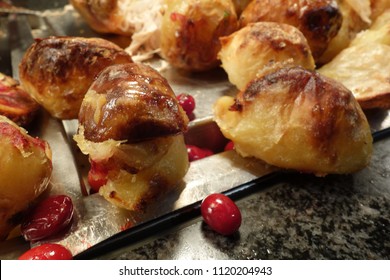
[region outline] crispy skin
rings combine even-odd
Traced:
[[[125,17],[122,13],[118,6],[118,1],[122,0],[70,0],[70,2],[74,8],[78,11],[92,29],[100,33],[110,33],[124,35],[130,35],[134,32],[133,26],[128,26],[128,28],[125,28]]]
[[[315,66],[313,58],[307,41],[301,32],[293,26],[281,23],[271,22],[258,22],[250,24],[228,36],[221,38],[222,48],[218,55],[223,67],[227,73],[230,81],[234,84],[241,90],[245,87],[248,82],[272,68],[277,67],[284,67],[287,65],[300,65],[305,68],[313,70]]]
[[[19,66],[20,80],[24,89],[54,117],[62,119],[72,119],[77,118],[81,103],[84,96],[95,77],[107,66],[115,64],[132,62],[130,55],[116,45],[106,40],[98,38],[64,37],[50,37],[45,39],[38,39],[26,52]]]
[[[225,97],[218,100],[214,108],[215,116],[217,122],[225,136],[233,141],[238,152],[244,156],[253,156],[278,167],[312,173],[321,176],[332,173],[340,174],[354,172],[363,168],[369,163],[372,152],[372,138],[367,120],[361,108],[350,91],[340,84],[315,72],[306,70],[300,67],[293,67],[280,69],[265,76],[255,79],[247,86],[245,90],[239,93],[235,102],[233,98]]]
[[[0,115],[6,116],[11,120],[17,124],[21,126],[25,126],[29,124],[33,119],[36,113],[40,106],[31,96],[20,87],[18,82],[12,78],[0,73]]]
[[[318,71],[324,75],[339,81],[352,91],[355,97],[363,109],[381,108],[386,109],[390,109],[390,65],[388,62],[390,59],[390,10],[387,10],[374,21],[370,28],[358,34],[351,42],[348,48],[343,50],[332,60],[319,69]]]
[[[229,0],[193,0],[187,1],[169,0],[162,20],[161,33],[161,54],[172,66],[189,71],[202,71],[214,68],[219,65],[217,54],[220,49],[219,37],[227,35],[235,31],[238,26],[237,17],[233,3]]]
[[[335,1],[331,0],[320,0],[316,1],[310,0],[255,0],[250,2],[241,15],[239,20],[241,28],[251,22],[266,21],[279,22],[289,24],[298,28],[305,36],[311,48],[314,59],[317,60],[323,53],[326,49],[330,41],[337,33],[340,28],[342,21],[342,16]]]
[[[80,124],[84,126],[85,131],[84,134],[86,139],[95,142],[101,142],[109,139],[120,140],[127,140],[130,142],[135,142],[156,137],[171,135],[183,132],[187,129],[188,119],[185,113],[179,104],[173,91],[166,80],[154,69],[146,65],[133,63],[108,66],[97,78],[91,86],[81,106],[79,117]]]
[[[47,188],[52,170],[51,151],[47,142],[40,139],[31,137],[21,128],[4,116],[0,116],[0,208],[0,240],[6,238],[9,232],[20,222],[21,212],[25,211],[32,202]]]

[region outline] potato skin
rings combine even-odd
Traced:
[[[156,70],[146,65],[135,63],[127,63],[129,64],[114,65],[104,69],[91,86],[83,101],[80,111],[79,118],[80,124],[84,126],[85,131],[84,134],[86,139],[95,142],[101,142],[109,139],[120,140],[126,140],[130,142],[136,142],[151,138],[172,135],[186,131],[188,122],[188,118],[182,108],[179,104],[173,91],[165,78],[160,75]]]
[[[229,0],[192,0],[186,1],[170,0],[166,2],[166,9],[162,20],[161,31],[161,54],[169,63],[175,67],[189,71],[203,71],[214,68],[219,65],[217,54],[220,49],[219,37],[230,34],[236,30],[238,26],[237,17],[233,3]]]
[[[346,48],[359,32],[368,27],[368,23],[364,21],[354,9],[345,1],[339,1],[339,8],[343,18],[342,24],[336,36],[331,39],[326,50],[317,61],[317,66],[322,65],[330,61],[339,53]]]
[[[290,25],[273,22],[258,22],[251,23],[230,35],[220,38],[222,46],[218,56],[222,63],[222,67],[227,72],[230,82],[236,85],[238,89],[242,90],[246,85],[251,80],[272,68],[277,67],[284,67],[287,65],[300,65],[305,68],[313,70],[316,66],[306,39],[298,29]]]
[[[130,35],[134,32],[133,26],[128,26],[128,28],[125,28],[126,24],[124,22],[126,21],[125,17],[121,12],[118,6],[118,2],[123,0],[69,0],[72,5],[80,14],[86,21],[91,28],[97,32],[102,33],[110,33],[122,35]]]
[[[372,152],[372,138],[367,120],[361,108],[354,98],[351,92],[342,85],[315,72],[298,67],[280,69],[267,75],[256,79],[249,83],[245,90],[239,93],[235,101],[230,97],[224,97],[216,102],[214,109],[216,120],[224,135],[235,143],[236,150],[243,156],[253,156],[275,166],[287,169],[291,169],[323,176],[330,173],[341,174],[354,172],[363,168],[369,163]]]
[[[132,62],[130,55],[116,45],[106,40],[98,38],[64,37],[50,37],[43,39],[38,39],[26,52],[19,66],[20,81],[24,89],[53,116],[60,119],[73,119],[77,118],[81,103],[84,96],[92,82],[102,69],[110,65],[115,64]]]
[[[8,234],[20,221],[17,217],[21,217],[21,212],[25,211],[32,202],[47,188],[52,171],[51,150],[47,142],[40,139],[31,137],[21,128],[4,116],[0,116],[0,193],[0,240],[6,238]]]
[[[323,53],[326,49],[331,39],[337,34],[342,22],[342,16],[336,2],[332,0],[320,0],[316,1],[310,0],[255,0],[250,2],[241,15],[239,20],[241,28],[251,22],[266,21],[279,22],[289,24],[298,28],[305,36],[311,48],[314,59],[317,60]]]

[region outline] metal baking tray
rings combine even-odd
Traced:
[[[189,170],[183,180],[174,190],[158,199],[143,212],[131,212],[113,206],[98,194],[89,194],[86,177],[89,167],[88,159],[79,151],[73,139],[77,129],[77,120],[61,121],[52,118],[43,110],[29,129],[30,134],[38,136],[48,141],[53,151],[53,172],[50,184],[50,194],[66,194],[72,197],[75,207],[75,216],[71,227],[66,233],[43,242],[52,242],[64,245],[78,258],[88,258],[97,257],[105,251],[118,249],[122,246],[127,246],[161,230],[184,223],[199,216],[199,203],[207,194],[215,192],[224,192],[234,198],[239,198],[263,187],[288,179],[289,174],[279,172],[274,168],[258,160],[240,157],[233,151],[224,152],[223,148],[227,141],[220,132],[212,117],[212,106],[219,97],[226,95],[234,96],[238,91],[228,82],[226,74],[221,68],[205,73],[189,73],[178,71],[168,66],[160,72],[168,81],[176,94],[184,92],[193,95],[197,103],[194,120],[190,122],[189,130],[185,136],[186,143],[214,150],[215,155],[191,163]],[[29,35],[24,33],[27,24],[33,38],[59,35],[93,37],[102,36],[93,32],[69,5],[63,6],[68,1],[54,1],[47,6],[37,7],[42,11],[32,14],[22,11],[17,15],[0,16],[0,45],[1,71],[17,78],[17,70],[11,62],[17,54],[13,52],[14,48],[26,48]],[[40,243],[28,244],[22,237],[17,236],[0,243],[0,259],[15,259],[31,246],[35,246]],[[390,111],[371,111],[367,113],[373,132],[390,126]],[[104,36],[124,48],[129,42],[129,38],[113,36]],[[15,40],[21,40],[19,45],[6,47],[13,35]],[[148,62],[158,69],[162,61],[157,58]],[[15,35],[9,32],[9,25],[13,25]],[[25,2],[27,8],[30,1],[20,1]]]

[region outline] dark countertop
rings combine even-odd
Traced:
[[[333,175],[322,178],[317,178],[307,175],[300,175],[288,183],[280,184],[252,195],[237,202],[242,212],[243,220],[239,232],[232,236],[226,237],[216,234],[199,219],[186,227],[166,234],[139,247],[129,250],[124,249],[115,259],[241,259],[383,259],[390,259],[390,138],[374,143],[374,154],[371,164],[365,169],[353,175]]]

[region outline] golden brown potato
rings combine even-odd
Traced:
[[[80,110],[79,119],[80,123],[84,128],[84,134],[86,139],[96,142],[101,142],[109,139],[120,140],[125,140],[131,142],[136,142],[157,137],[171,135],[183,132],[187,129],[188,119],[182,108],[179,104],[173,91],[166,80],[157,71],[150,67],[142,64],[134,63],[115,65],[108,67],[100,73],[97,79],[93,82],[84,99]]]
[[[326,50],[322,55],[317,61],[317,65],[322,65],[330,61],[339,53],[349,45],[359,32],[369,27],[369,22],[364,21],[362,17],[355,11],[354,7],[352,7],[344,0],[339,2],[339,7],[343,17],[342,25],[336,36],[330,41],[328,46]]]
[[[20,81],[23,88],[54,117],[61,119],[72,119],[77,118],[80,106],[84,96],[95,77],[107,66],[115,64],[132,62],[130,55],[116,45],[103,39],[97,38],[65,37],[51,37],[43,39],[38,39],[26,52],[20,64],[19,69]]]
[[[253,79],[258,75],[260,76],[270,69],[277,67],[284,67],[287,65],[300,65],[308,69],[314,69],[315,65],[310,49],[304,36],[298,29],[290,25],[273,22],[259,22],[252,23],[228,36],[221,38],[222,46],[218,56],[222,63],[222,66],[227,73],[231,83],[241,90],[245,87],[247,83]]]
[[[120,8],[121,3],[125,3],[127,1],[135,2],[131,0],[69,0],[72,5],[81,15],[86,21],[91,28],[98,32],[103,33],[111,33],[123,35],[131,35],[134,30],[134,26],[127,24],[126,10]]]
[[[237,98],[223,97],[217,101],[214,107],[214,112],[216,121],[224,135],[235,143],[236,151],[243,156],[252,156],[278,167],[312,173],[321,176],[332,173],[341,174],[354,172],[363,168],[369,163],[372,152],[372,138],[367,120],[362,110],[350,91],[340,84],[317,73],[298,67],[280,69],[267,75],[255,79],[247,85],[246,89],[238,94]]]
[[[92,165],[100,166],[99,170],[105,170],[104,177],[106,181],[99,191],[107,200],[120,207],[132,210],[140,210],[149,202],[164,192],[172,189],[185,175],[189,167],[187,150],[184,141],[183,132],[187,130],[188,119],[167,82],[157,71],[146,65],[132,63],[112,66],[105,69],[91,86],[83,101],[80,112],[78,133],[74,138],[83,153],[89,156]]]
[[[175,67],[191,71],[204,71],[215,67],[219,65],[217,54],[220,49],[219,37],[230,34],[237,29],[237,18],[234,6],[231,0],[192,0],[186,1],[170,0],[166,0],[166,9],[162,20],[161,29],[161,54],[169,63]]]
[[[369,29],[358,34],[355,39],[351,42],[350,46],[337,55],[333,60],[319,69],[318,71],[324,75],[335,79],[344,84],[347,88],[351,90],[363,109],[378,108],[390,109],[390,64],[388,63],[390,60],[390,9],[388,11],[379,16]]]
[[[39,108],[39,104],[27,93],[22,89],[17,81],[10,77],[0,73],[0,115],[5,116],[17,124],[21,126],[25,126],[31,122],[35,114]]]
[[[0,240],[6,238],[9,232],[20,222],[21,213],[26,210],[31,203],[47,188],[52,171],[51,152],[48,142],[29,136],[25,130],[21,128],[4,116],[0,116],[0,208]]]
[[[342,16],[336,2],[332,0],[253,0],[242,13],[239,20],[241,28],[251,22],[266,21],[279,22],[289,24],[298,28],[304,35],[308,42],[315,60],[319,58],[327,48],[330,41],[337,34],[342,22]]]

